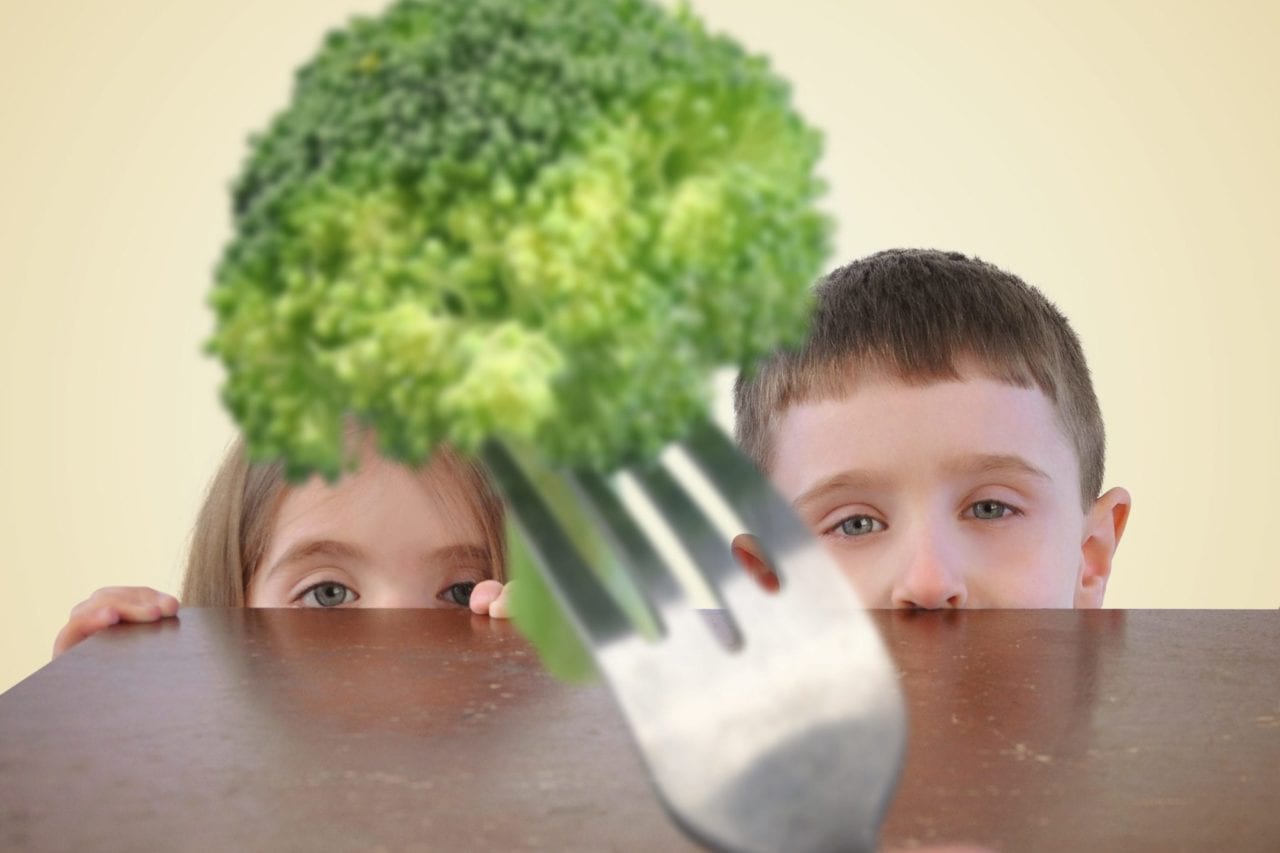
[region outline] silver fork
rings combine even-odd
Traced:
[[[648,535],[604,478],[585,472],[558,473],[639,590],[659,636],[647,638],[602,585],[534,482],[546,483],[546,469],[528,471],[531,461],[494,442],[482,453],[532,553],[613,690],[666,809],[692,836],[712,847],[731,850],[872,850],[899,773],[905,748],[906,718],[895,670],[876,629],[851,588],[787,504],[719,430],[709,424],[697,430],[680,448],[767,549],[782,585],[779,593],[767,594],[733,559],[728,541],[690,491],[661,464],[631,471],[726,611],[731,642],[716,636]]]

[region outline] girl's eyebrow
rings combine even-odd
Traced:
[[[330,539],[311,540],[303,539],[293,545],[264,572],[264,578],[283,566],[295,562],[314,557],[328,557],[338,559],[360,560],[365,556],[363,551],[348,543]]]
[[[315,557],[322,557],[357,561],[366,559],[365,552],[351,544],[331,539],[308,540],[303,539],[293,545],[264,572],[264,578],[283,566]],[[487,547],[473,544],[447,545],[424,554],[424,562],[435,563],[477,562],[486,563],[491,562],[491,553]]]
[[[430,562],[468,562],[472,561],[488,563],[491,559],[491,553],[487,547],[471,544],[460,544],[441,547],[430,552],[426,559]]]

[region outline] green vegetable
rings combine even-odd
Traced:
[[[595,668],[590,655],[578,637],[539,570],[517,530],[509,523],[507,530],[509,577],[519,581],[510,587],[511,617],[521,632],[533,642],[543,663],[552,674],[564,681],[581,682],[591,681],[595,674]]]
[[[742,365],[804,332],[808,288],[826,254],[830,221],[816,209],[819,136],[791,110],[787,85],[729,39],[710,35],[686,8],[673,12],[643,0],[407,0],[329,34],[317,56],[298,72],[292,101],[253,142],[250,158],[234,186],[234,235],[217,268],[212,301],[218,325],[208,347],[228,369],[223,398],[257,458],[283,456],[294,479],[316,470],[333,479],[342,471],[344,416],[374,426],[386,456],[419,463],[442,441],[470,452],[489,436],[526,442],[551,462],[608,468],[647,457],[707,412],[710,371],[721,364]]]
[[[673,12],[645,0],[405,0],[329,34],[316,57],[298,72],[292,101],[252,143],[248,161],[233,188],[234,236],[220,261],[211,300],[218,324],[208,347],[227,367],[223,398],[256,458],[282,457],[293,480],[318,471],[333,480],[354,460],[344,459],[344,427],[349,417],[375,428],[384,455],[413,464],[424,461],[441,441],[471,452],[490,436],[531,450],[548,463],[606,469],[647,458],[707,413],[713,367],[744,365],[803,334],[809,310],[808,289],[827,253],[831,221],[817,209],[819,137],[790,107],[788,85],[731,40],[709,34],[684,6]],[[514,617],[556,673],[581,677],[590,665],[517,540],[513,541]],[[616,592],[619,579],[606,563],[595,566]]]

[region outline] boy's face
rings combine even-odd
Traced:
[[[1120,488],[1107,493],[1086,514],[1081,505],[1079,463],[1047,397],[1037,388],[1019,388],[967,370],[960,380],[913,386],[884,375],[867,376],[843,399],[798,404],[784,413],[776,432],[771,480],[820,539],[870,607],[1101,607],[1113,554],[1127,518],[1130,496]]]

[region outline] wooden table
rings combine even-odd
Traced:
[[[95,637],[0,696],[0,850],[272,849],[419,849],[692,850],[661,810],[604,687],[571,687],[550,679],[509,623],[438,611],[192,610],[157,625],[117,627]],[[882,835],[888,847],[968,840],[1007,850],[1280,850],[1280,615],[1270,611],[989,611],[876,615],[902,672],[912,718],[909,762]]]

